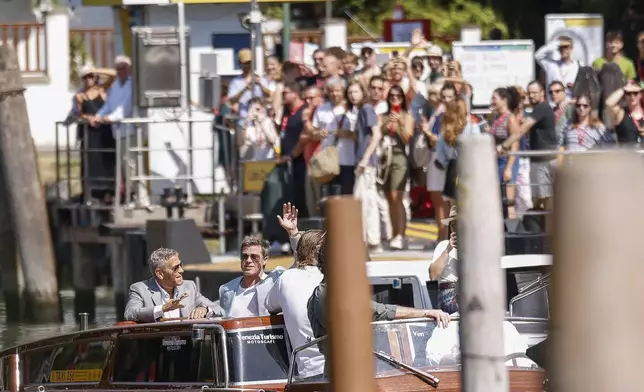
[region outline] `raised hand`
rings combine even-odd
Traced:
[[[298,218],[298,212],[297,208],[289,202],[283,205],[283,212],[282,216],[277,216],[278,221],[280,225],[291,237],[297,234],[298,230],[297,228]]]
[[[166,304],[164,304],[162,308],[163,312],[168,312],[173,310],[180,309],[185,307],[185,305],[181,304],[181,301],[187,297],[188,295],[187,293],[183,293],[180,297],[174,299],[170,299]]]

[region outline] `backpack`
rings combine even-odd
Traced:
[[[602,87],[596,72],[591,66],[580,66],[573,88],[573,96],[576,97],[582,94],[588,94],[593,104],[593,110],[598,110],[599,103],[601,98]]]
[[[604,101],[614,92],[624,87],[625,83],[624,76],[621,70],[617,64],[609,62],[607,62],[602,67],[598,75],[602,87],[600,100],[599,111],[602,120],[610,129],[611,127],[612,117],[605,113],[605,108]]]

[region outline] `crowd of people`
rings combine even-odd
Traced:
[[[487,133],[493,136],[498,150],[498,172],[509,217],[516,217],[531,209],[551,210],[552,204],[554,169],[563,158],[554,151],[575,151],[613,144],[636,144],[644,132],[644,115],[640,80],[644,82],[644,32],[638,36],[639,57],[636,64],[622,54],[624,43],[620,32],[606,33],[606,53],[590,66],[582,66],[572,59],[574,41],[570,37],[562,36],[538,50],[534,58],[542,68],[545,83],[537,79],[526,86],[498,86],[490,98],[489,115],[472,115],[473,88],[462,76],[461,64],[424,39],[420,31],[412,32],[409,48],[403,53],[397,53],[384,65],[378,66],[376,50],[363,46],[359,56],[336,47],[318,50],[313,54],[314,70],[289,61],[282,63],[275,57],[268,57],[266,77],[260,77],[252,72],[250,50],[242,50],[238,55],[244,74],[232,80],[224,106],[241,117],[238,140],[242,159],[277,159],[290,178],[289,200],[297,206],[302,217],[322,215],[320,199],[337,194],[353,195],[362,201],[365,240],[371,253],[381,252],[385,246],[393,250],[406,248],[405,229],[411,214],[431,209],[438,226],[439,240],[448,239],[448,228],[442,224],[456,196],[457,137],[464,134]],[[542,151],[522,158],[520,151]],[[270,241],[272,233],[264,233]]]

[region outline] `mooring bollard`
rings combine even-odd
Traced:
[[[82,313],[78,313],[78,317],[79,331],[84,331],[89,329],[89,313],[85,312],[80,312]]]

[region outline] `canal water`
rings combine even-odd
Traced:
[[[8,348],[14,345],[61,334],[72,332],[77,329],[77,318],[74,312],[74,294],[73,290],[62,290],[61,296],[64,318],[63,324],[25,325],[21,324],[17,325],[11,324],[8,325],[6,321],[6,310],[4,302],[0,302],[0,349]],[[96,320],[96,324],[89,327],[93,328],[112,325],[116,322],[116,315],[113,294],[111,290],[100,287],[96,292],[97,297]]]

